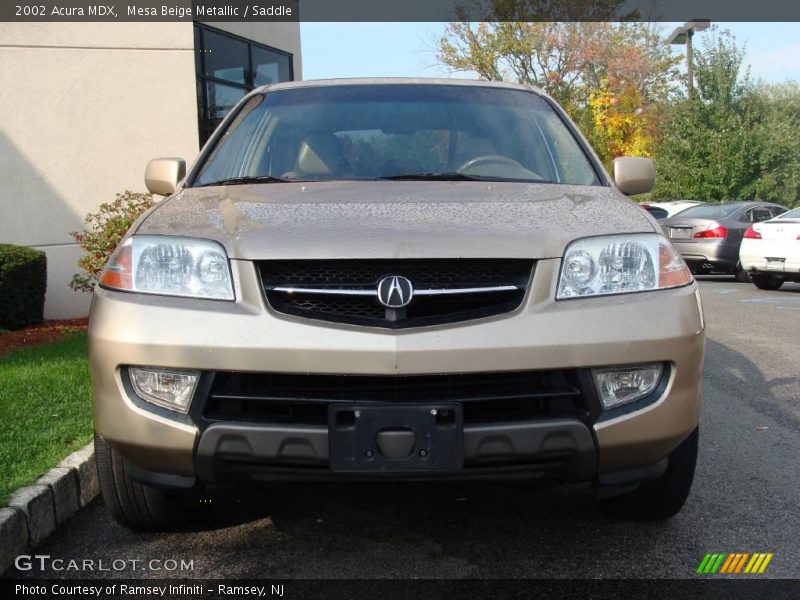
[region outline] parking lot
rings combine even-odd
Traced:
[[[787,284],[778,292],[765,292],[723,276],[700,281],[708,334],[707,340],[699,462],[692,494],[682,513],[662,524],[617,521],[594,510],[589,486],[562,485],[539,491],[507,485],[314,484],[278,486],[225,498],[212,497],[197,506],[193,527],[169,534],[133,533],[116,525],[98,500],[56,533],[37,553],[68,559],[172,559],[192,561],[192,572],[146,569],[96,572],[30,571],[29,576],[104,577],[440,577],[444,578],[531,577],[691,577],[706,552],[767,552],[775,554],[764,577],[800,578],[800,351],[800,284]]]

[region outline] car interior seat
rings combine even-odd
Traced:
[[[299,147],[294,171],[284,174],[285,178],[315,178],[340,177],[345,175],[348,171],[348,166],[345,158],[340,140],[334,135],[330,133],[314,133],[305,137]]]

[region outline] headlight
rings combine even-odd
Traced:
[[[580,239],[570,244],[565,252],[558,284],[557,299],[564,299],[635,292],[683,286],[693,281],[688,267],[672,246],[663,236],[656,234],[633,234],[606,236]]]
[[[166,236],[134,235],[120,245],[109,260],[100,278],[100,285],[107,288],[144,293],[225,300],[233,300],[234,296],[228,259],[225,250],[219,243],[208,240]]]

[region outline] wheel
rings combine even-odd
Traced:
[[[756,287],[763,290],[778,290],[783,284],[783,280],[777,277],[768,275],[758,274],[751,276],[751,280]]]
[[[119,454],[105,442],[101,436],[95,434],[94,443],[99,485],[106,506],[114,518],[119,524],[132,529],[148,531],[159,531],[169,529],[175,522],[177,504],[181,501],[179,496],[169,495],[154,487],[142,484],[132,479],[126,471],[124,462]]]
[[[743,283],[748,283],[752,281],[750,275],[747,271],[742,268],[741,263],[737,263],[734,272],[735,281]]]
[[[636,520],[646,520],[665,519],[673,516],[681,510],[689,494],[693,480],[698,452],[699,427],[669,455],[669,463],[666,471],[657,479],[643,483],[633,491],[599,501],[597,506],[607,513],[617,517]]]

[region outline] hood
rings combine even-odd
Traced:
[[[135,233],[199,237],[217,240],[225,246],[230,258],[247,259],[376,258],[478,258],[483,257],[534,258],[560,257],[571,240],[592,235],[656,231],[654,223],[643,210],[611,188],[546,184],[465,182],[333,181],[329,182],[283,183],[187,188],[162,203],[143,220]]]

